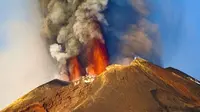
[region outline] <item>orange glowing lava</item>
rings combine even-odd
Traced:
[[[76,57],[72,57],[74,58],[69,59],[69,80],[71,81],[78,80],[81,76],[81,67],[78,61],[78,58]]]
[[[92,42],[92,46],[91,51],[87,54],[88,58],[87,56],[89,62],[87,63],[89,63],[86,69],[87,74],[90,75],[96,75],[94,76],[98,75],[104,71],[108,65],[108,58],[106,48],[104,43],[103,43],[98,39],[94,39]]]

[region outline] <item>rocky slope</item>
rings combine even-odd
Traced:
[[[83,80],[78,83],[68,83],[57,80],[54,80],[35,89],[21,98],[16,101],[12,104],[0,112],[200,112],[200,86],[193,80],[187,76],[183,73],[171,68],[165,69],[161,68],[150,63],[144,60],[138,58],[133,61],[129,66],[113,65],[109,66],[106,71],[99,76],[95,78],[94,82],[89,83],[85,83]]]

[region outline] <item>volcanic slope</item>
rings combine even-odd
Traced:
[[[21,98],[16,101],[0,112],[200,112],[200,86],[183,73],[171,68],[172,69],[164,69],[137,57],[129,66],[113,65],[107,67],[107,70],[97,77],[94,81],[90,83],[86,83],[82,80],[79,81],[79,84],[69,83],[69,84],[58,80],[54,80],[35,89]]]

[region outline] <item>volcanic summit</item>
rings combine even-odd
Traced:
[[[86,83],[84,78],[80,79],[77,83],[67,83],[62,81],[56,80],[51,81],[45,84],[38,87],[16,101],[0,112],[200,112],[200,85],[190,77],[179,71],[175,69],[171,68],[165,69],[148,62],[145,60],[137,58],[128,66],[116,65],[107,66],[106,70],[89,83]]]

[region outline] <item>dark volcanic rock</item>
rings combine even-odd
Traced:
[[[189,79],[182,76],[185,74],[178,74],[182,72],[175,72],[161,68],[141,59],[137,59],[132,62],[130,66],[126,66],[114,65],[108,67],[106,71],[99,76],[91,83],[85,83],[82,81],[76,85],[72,84],[68,84],[57,80],[52,81],[39,87],[35,89],[6,108],[1,112],[73,112],[138,112],[200,112],[200,85]]]

